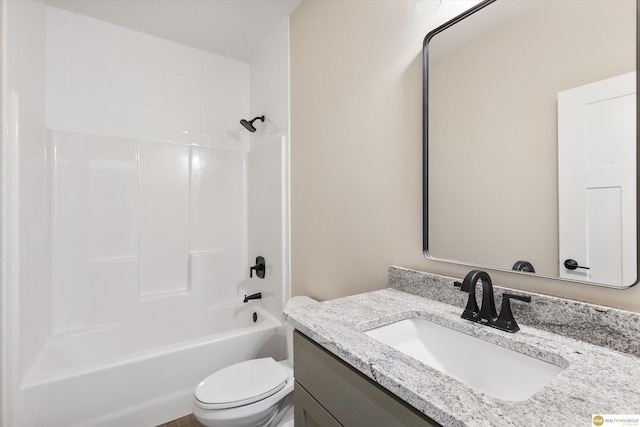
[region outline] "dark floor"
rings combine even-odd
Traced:
[[[158,426],[156,427],[201,427],[202,425],[197,421],[193,415],[190,415],[183,417]]]

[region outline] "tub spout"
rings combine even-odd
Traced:
[[[261,299],[262,297],[261,293],[260,292],[247,296],[246,294],[243,301],[245,303],[246,303],[250,300]]]

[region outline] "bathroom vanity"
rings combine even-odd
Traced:
[[[440,426],[438,424],[371,380],[297,331],[294,335],[294,375],[296,379],[294,397],[295,425],[304,427],[323,426],[358,426],[365,425],[371,427],[406,426],[425,427]]]
[[[301,426],[362,425],[471,426],[490,425],[511,426],[536,425],[542,416],[556,425],[589,425],[594,414],[636,414],[640,409],[640,348],[640,316],[633,313],[540,295],[522,293],[532,297],[531,304],[514,307],[514,314],[521,327],[518,333],[508,333],[460,318],[467,296],[453,286],[454,279],[395,267],[390,267],[390,288],[338,299],[294,310],[286,318],[298,331],[294,342],[296,421]],[[513,393],[498,397],[469,384],[467,378],[458,379],[364,333],[405,319],[421,319],[526,356],[557,368],[557,372],[545,383],[525,397]],[[471,367],[471,373],[495,370],[497,386],[502,387],[498,369],[486,366],[475,351],[461,351],[457,363]],[[497,303],[505,289],[496,287]]]

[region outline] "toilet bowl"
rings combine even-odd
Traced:
[[[294,383],[291,347],[287,346],[289,359],[278,362],[271,358],[252,359],[234,364],[215,372],[200,383],[195,389],[193,403],[193,414],[200,423],[209,427],[293,427],[293,392]],[[299,306],[318,303],[309,297],[293,297],[286,303],[285,312]],[[289,344],[292,340],[293,328],[287,326],[287,340]]]

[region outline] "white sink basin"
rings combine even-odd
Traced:
[[[555,365],[474,337],[420,318],[413,318],[400,321],[364,332],[369,336],[400,351],[441,372],[462,382],[479,391],[497,398],[510,401],[522,401],[529,398],[560,373],[564,369]]]

